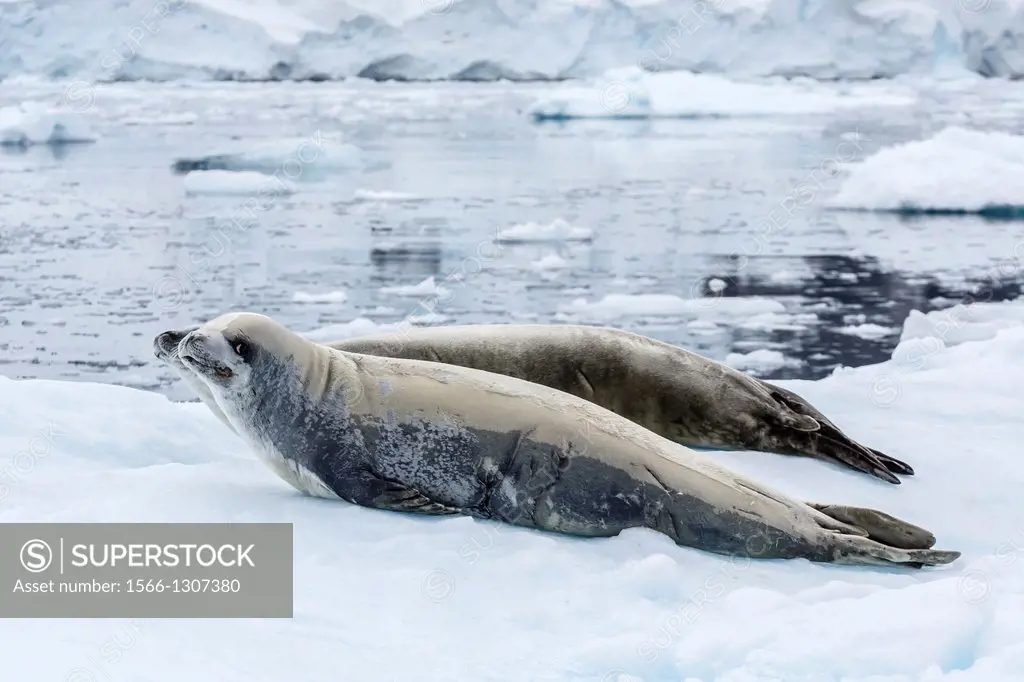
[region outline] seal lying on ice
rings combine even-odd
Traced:
[[[898,485],[897,474],[913,475],[910,465],[855,442],[800,396],[687,350],[646,337],[616,329],[568,325],[468,325],[411,329],[400,334],[385,334],[344,340],[325,344],[339,350],[379,356],[433,361],[502,374],[551,387],[595,403],[680,444],[698,448],[748,450],[808,456],[846,466]],[[193,328],[167,331],[154,339],[155,356],[176,368],[190,386],[216,414],[218,409],[201,382],[183,372],[176,356],[178,343]]]
[[[262,315],[233,312],[206,323],[180,340],[179,360],[206,385],[226,419],[258,455],[299,491],[373,508],[438,515],[460,514],[576,536],[611,536],[634,526],[662,531],[680,545],[723,554],[836,563],[921,566],[948,564],[960,553],[932,549],[932,533],[874,510],[801,503],[722,468],[703,456],[588,401],[548,387],[499,374],[452,365],[351,353],[313,343]]]

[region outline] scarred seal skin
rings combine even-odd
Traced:
[[[498,373],[554,388],[600,405],[664,437],[690,447],[727,450],[749,450],[812,457],[869,474],[891,483],[901,483],[896,474],[913,475],[910,465],[854,441],[804,399],[790,391],[752,377],[716,361],[651,338],[617,329],[571,325],[467,325],[411,329],[403,332],[340,340],[326,345],[339,350],[386,357],[431,361]],[[216,414],[215,404],[182,368],[176,357],[178,343],[192,328],[166,331],[154,340],[155,356],[173,366]]]
[[[178,356],[183,366],[205,384],[227,422],[273,470],[301,492],[378,509],[437,515],[461,514],[540,530],[589,537],[614,536],[626,528],[645,527],[667,534],[678,544],[717,553],[761,558],[912,567],[947,564],[960,553],[931,549],[936,538],[926,530],[872,509],[802,503],[719,466],[708,458],[589,401],[549,387],[500,374],[448,364],[353,353],[310,342],[267,317],[250,313],[229,313],[198,327],[179,341]]]

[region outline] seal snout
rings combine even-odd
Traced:
[[[178,353],[181,360],[196,370],[217,375],[222,378],[231,378],[235,373],[225,364],[216,359],[216,353],[209,351],[210,338],[206,335],[194,330],[185,335],[178,345]]]
[[[169,330],[160,334],[155,337],[153,343],[154,353],[160,360],[165,360],[173,356],[177,351],[180,342],[188,332],[186,331]]]

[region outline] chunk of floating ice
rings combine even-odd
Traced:
[[[767,372],[786,367],[795,367],[801,364],[797,359],[787,358],[781,351],[761,348],[747,353],[730,353],[726,356],[725,363],[737,369],[759,372]]]
[[[856,325],[849,325],[837,328],[836,331],[846,335],[855,336],[867,339],[880,339],[898,333],[899,329],[890,328],[871,323],[864,323]]]
[[[347,302],[348,297],[344,291],[335,291],[320,293],[310,293],[300,291],[293,293],[293,301],[299,303],[335,303],[339,304]]]
[[[66,111],[53,110],[38,102],[26,102],[20,105],[0,108],[0,146],[15,147],[27,147],[35,145],[49,145],[53,146],[96,142],[97,138],[81,115]]]
[[[366,201],[379,201],[383,202],[390,201],[405,201],[417,199],[416,195],[394,191],[384,190],[357,189],[354,193],[354,198]]]
[[[379,323],[365,317],[358,317],[347,322],[333,324],[318,328],[301,334],[310,340],[318,342],[329,342],[349,338],[392,332],[398,332],[402,329],[410,326],[407,322],[403,327],[402,323]]]
[[[782,312],[786,309],[781,303],[767,298],[755,297],[712,297],[685,299],[672,294],[609,294],[592,303],[580,298],[559,307],[560,312],[587,316],[608,317],[635,316],[696,315],[694,316],[739,315],[743,316],[768,312]]]
[[[172,167],[176,173],[216,170],[229,171],[252,171],[269,174],[288,182],[299,182],[309,180],[318,180],[330,173],[357,172],[366,169],[361,149],[354,145],[327,138],[319,133],[305,138],[294,138],[256,144],[242,150],[176,160]]]
[[[295,191],[294,186],[278,177],[252,171],[206,170],[208,171],[193,171],[187,174],[182,183],[187,195],[230,195],[279,196],[291,194]]]
[[[893,145],[850,167],[849,174],[838,194],[827,203],[837,209],[892,212],[904,214],[977,214],[993,218],[1024,219],[1024,137],[1000,132],[948,127],[930,138]]]
[[[430,276],[416,285],[402,285],[382,287],[380,290],[381,293],[399,296],[432,296],[430,295],[445,296],[450,292],[437,284],[434,277]]]
[[[543,224],[531,222],[520,224],[501,230],[497,233],[496,241],[500,243],[562,242],[590,242],[593,238],[593,232],[589,228],[575,227],[563,219],[559,218],[548,224]]]
[[[531,262],[532,267],[537,270],[553,270],[566,268],[570,265],[567,260],[555,253],[548,253],[539,259]]]
[[[535,121],[583,119],[714,118],[816,113],[823,113],[868,103],[875,105],[910,105],[913,100],[901,94],[874,92],[870,100],[861,95],[813,89],[789,83],[750,83],[738,82],[722,76],[676,71],[649,73],[635,67],[610,70],[586,85],[567,85],[536,100],[527,111]]]

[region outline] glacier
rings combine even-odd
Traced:
[[[630,531],[608,539],[576,539],[460,517],[427,519],[301,496],[273,474],[200,403],[175,403],[156,393],[126,387],[66,381],[0,379],[0,522],[124,521],[153,522],[286,522],[294,524],[294,618],[290,620],[144,619],[0,619],[6,679],[70,681],[184,679],[311,680],[443,680],[588,682],[744,682],[760,678],[796,682],[1006,682],[1020,679],[1024,659],[1024,507],[1020,386],[1024,378],[1024,299],[1009,303],[977,303],[912,317],[891,360],[878,365],[845,368],[822,380],[778,382],[806,396],[854,436],[913,462],[918,473],[895,487],[807,459],[759,453],[715,452],[708,456],[800,499],[871,506],[923,524],[935,532],[941,546],[964,551],[956,564],[916,572],[723,557],[676,546],[653,531]]]
[[[126,80],[333,80],[356,77],[378,80],[555,80],[593,77],[611,68],[634,66],[653,72],[681,70],[751,77],[778,76],[823,79],[863,79],[915,74],[979,74],[986,77],[1017,78],[1024,76],[1024,0],[563,0],[163,0],[0,0],[0,79],[26,75],[86,83]]]

